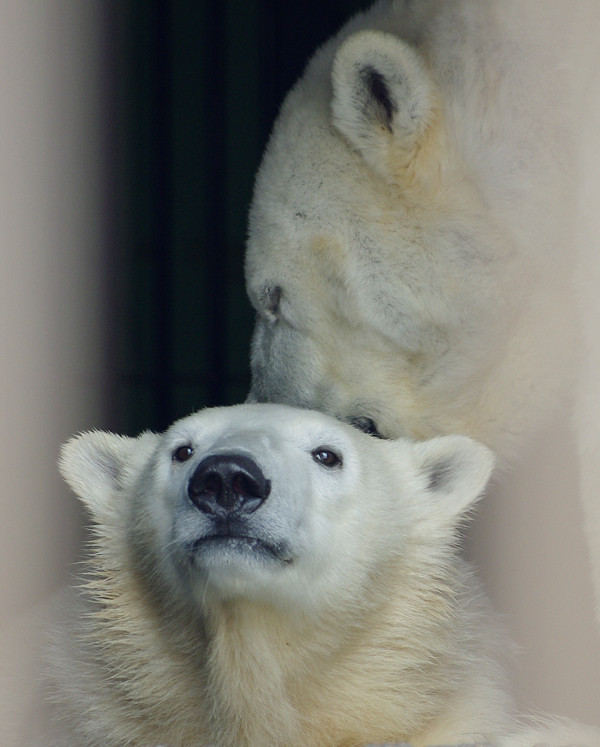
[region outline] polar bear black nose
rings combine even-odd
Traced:
[[[250,458],[241,454],[220,454],[206,457],[198,466],[188,484],[188,494],[191,501],[204,513],[215,516],[223,516],[235,512],[251,513],[259,508],[269,495],[271,487],[270,481],[266,479],[260,467]]]

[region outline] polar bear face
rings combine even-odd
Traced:
[[[569,201],[562,188],[563,174],[549,159],[534,115],[515,94],[524,83],[499,74],[519,67],[509,49],[493,63],[480,53],[481,38],[463,27],[459,6],[438,4],[434,13],[448,14],[442,21],[412,34],[407,32],[414,9],[382,3],[344,29],[317,53],[281,108],[258,174],[250,215],[246,262],[247,290],[258,315],[251,349],[252,381],[249,401],[272,402],[315,408],[393,438],[402,435],[423,439],[442,433],[465,433],[491,446],[503,459],[535,431],[564,384],[569,341],[569,291],[554,252],[562,251]],[[494,88],[486,87],[487,75],[494,77]],[[443,28],[457,35],[446,40]]]
[[[246,405],[202,411],[176,423],[162,435],[144,434],[136,440],[104,433],[87,433],[66,444],[61,463],[63,474],[91,511],[103,535],[118,548],[115,554],[155,584],[158,578],[169,593],[202,609],[213,600],[240,599],[260,600],[278,607],[314,610],[325,604],[344,608],[360,591],[374,570],[405,551],[405,544],[419,536],[451,538],[461,515],[479,495],[489,475],[492,460],[488,450],[463,437],[448,437],[417,445],[408,441],[384,442],[320,413],[275,405]]]
[[[500,299],[510,242],[485,220],[482,202],[470,185],[444,131],[437,90],[418,52],[390,34],[363,31],[348,38],[334,54],[325,49],[289,97],[278,119],[257,180],[251,214],[246,266],[248,293],[258,313],[252,348],[253,381],[250,401],[275,401],[315,408],[351,421],[371,421],[382,435],[426,438],[441,432],[469,432],[466,404],[477,388],[475,366],[490,366],[490,341],[499,342],[498,315],[491,312],[502,304],[505,324],[511,312]]]
[[[332,426],[328,419],[290,412],[250,407],[241,409],[208,411],[176,423],[161,439],[161,479],[164,485],[164,509],[160,517],[170,564],[192,593],[214,593],[219,597],[269,598],[280,604],[293,604],[295,598],[310,601],[328,573],[335,573],[340,560],[334,548],[343,545],[336,537],[352,519],[352,497],[365,490],[356,441],[349,430]],[[348,548],[349,558],[355,548]]]

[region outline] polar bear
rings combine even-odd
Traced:
[[[487,483],[494,461],[488,449],[463,436],[440,437],[424,442],[377,440],[323,414],[281,405],[248,404],[202,411],[177,422],[162,435],[146,433],[134,439],[101,432],[84,433],[65,444],[60,470],[93,517],[93,546],[77,612],[55,646],[56,677],[50,686],[63,729],[54,744],[82,747],[124,745],[183,747],[354,746],[387,742],[421,745],[471,741],[530,746],[538,739],[510,736],[515,728],[503,664],[508,643],[468,564],[459,557],[457,537],[461,524]]]
[[[600,710],[600,641],[593,617],[594,589],[584,545],[587,536],[600,623],[600,472],[597,453],[600,440],[600,362],[598,283],[600,277],[598,199],[600,96],[598,47],[600,6],[597,2],[557,3],[515,0],[383,1],[352,19],[317,52],[283,103],[258,172],[250,214],[246,262],[247,291],[257,314],[251,353],[253,377],[249,401],[276,402],[319,409],[381,436],[423,438],[459,432],[483,442],[496,453],[503,481],[496,484],[497,501],[481,515],[472,543],[492,594],[511,618],[526,651],[522,687],[524,698],[596,718]],[[535,605],[530,602],[544,575],[552,579]],[[559,607],[569,611],[563,622],[552,625]]]
[[[582,98],[596,36],[594,6],[584,2],[570,6],[522,1],[392,2],[385,0],[352,20],[316,54],[282,106],[257,175],[250,215],[246,260],[247,289],[258,315],[251,352],[253,376],[250,400],[280,402],[320,409],[389,437],[405,435],[422,439],[443,433],[464,433],[489,445],[504,463],[551,413],[570,376],[577,351],[573,344],[571,287],[576,228],[574,170],[580,145]]]

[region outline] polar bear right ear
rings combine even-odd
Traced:
[[[332,108],[333,124],[363,156],[378,173],[389,181],[399,181],[427,139],[428,132],[437,115],[435,85],[419,53],[407,43],[390,34],[376,31],[364,31],[352,35],[344,41],[337,52],[333,63],[332,76],[333,93]]]
[[[433,506],[433,514],[455,523],[478,499],[486,487],[494,466],[494,457],[491,451],[482,444],[464,436],[453,435],[434,438],[426,441],[414,444],[415,453],[418,466],[424,479],[429,501],[429,506]]]
[[[59,459],[59,469],[68,484],[91,512],[95,519],[100,521],[105,520],[112,510],[112,497],[124,487],[128,476],[135,472],[141,463],[150,456],[156,445],[158,435],[146,432],[137,438],[125,437],[106,432],[92,431],[75,436],[63,445]]]

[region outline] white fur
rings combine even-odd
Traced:
[[[426,438],[439,434],[462,433],[485,443],[497,454],[502,475],[517,467],[525,477],[511,494],[553,523],[553,502],[565,504],[573,517],[579,509],[578,474],[600,621],[599,387],[600,367],[598,280],[600,276],[598,202],[600,5],[596,2],[550,3],[540,0],[470,0],[402,2],[380,2],[354,18],[317,52],[283,104],[257,177],[250,217],[246,267],[248,294],[258,313],[252,347],[253,382],[249,400],[278,402],[315,408],[348,420],[371,418],[383,436]],[[532,455],[546,453],[545,432],[553,428],[560,453],[569,455],[576,437],[579,462],[565,488],[545,485],[547,460],[534,465]],[[493,569],[504,568],[512,550],[506,535],[481,561]],[[600,645],[590,632],[582,658],[599,662]],[[551,554],[566,569],[573,555],[566,543]],[[539,652],[539,679],[549,674],[540,663],[555,660],[551,648]],[[587,567],[578,564],[573,571],[593,595]],[[506,606],[520,620],[519,589],[515,589]],[[538,638],[546,633],[542,612],[529,624]],[[570,615],[581,624],[575,629],[590,631],[586,611]],[[572,671],[550,673],[559,682],[578,677],[575,663]],[[572,411],[576,411],[575,436],[570,435]]]
[[[350,37],[340,48],[334,60],[332,71],[333,96],[331,110],[333,124],[363,155],[375,170],[386,180],[390,179],[389,162],[399,160],[404,168],[415,159],[419,145],[435,118],[436,98],[434,86],[427,73],[422,59],[412,47],[390,34],[372,31],[364,31]],[[372,85],[382,85],[383,80],[389,91],[389,99],[384,103],[391,108],[389,112],[379,104],[370,89]],[[374,75],[378,78],[370,82]]]
[[[59,718],[54,744],[86,747],[165,744],[169,747],[359,746],[383,741],[419,745],[483,741],[509,745],[517,728],[502,668],[508,645],[469,566],[458,555],[457,531],[485,486],[494,462],[488,449],[463,436],[448,436],[421,443],[377,440],[323,414],[276,405],[243,405],[204,411],[177,422],[163,435],[145,434],[136,440],[94,431],[71,440],[62,450],[61,471],[93,516],[94,540],[85,582],[54,647],[54,675],[49,684]],[[253,545],[231,545],[231,539],[201,543],[215,532],[216,519],[193,503],[188,490],[207,458],[231,459],[248,458],[270,484],[267,498],[253,511],[229,514],[233,534],[252,538]],[[338,456],[339,463],[326,467],[314,455],[323,449]],[[281,549],[281,554],[266,556],[256,548],[259,540]],[[194,450],[187,461],[173,458],[182,445]]]
[[[259,313],[252,353],[254,377],[251,398],[311,406],[347,418],[367,416],[375,420],[383,434],[427,437],[440,433],[466,433],[492,446],[503,462],[551,415],[572,374],[571,279],[575,225],[574,167],[577,158],[588,52],[586,22],[594,29],[591,4],[579,3],[562,12],[558,4],[456,2],[381,2],[349,23],[317,53],[283,105],[258,174],[251,213],[246,268],[249,295]],[[368,82],[375,72],[393,111],[389,120]],[[279,288],[279,303],[272,304],[272,289]]]

